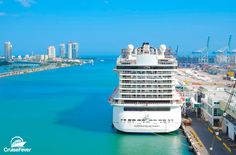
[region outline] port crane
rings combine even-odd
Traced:
[[[177,46],[174,54],[177,59],[178,56],[179,48],[178,44]]]
[[[199,50],[192,52],[192,54],[195,54],[199,56],[199,63],[204,64],[208,64],[208,60],[209,50],[210,36],[208,36],[206,46],[203,48]]]
[[[227,43],[227,46],[224,47],[220,49],[215,52],[217,54],[223,54],[224,55],[228,53],[228,54],[233,52],[231,50],[231,45],[232,35],[230,35]]]

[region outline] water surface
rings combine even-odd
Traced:
[[[112,70],[115,65],[115,59],[105,57],[103,63],[97,58],[94,65],[86,65],[34,73],[4,78],[0,78],[0,120],[1,124],[0,129],[0,153],[1,155],[4,147],[10,147],[10,139],[15,136],[20,136],[27,142],[25,146],[33,149],[30,154],[41,155],[57,155],[82,154],[119,155],[129,155],[133,154],[137,155],[156,154],[170,155],[175,154],[191,154],[188,150],[188,144],[180,131],[169,134],[147,134],[143,135],[137,134],[130,134],[118,133],[113,130],[111,126],[112,118],[112,107],[106,102],[117,84],[117,79],[116,75]]]

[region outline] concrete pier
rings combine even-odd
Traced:
[[[194,130],[191,126],[185,126],[182,122],[182,127],[183,131],[186,136],[186,137],[191,145],[192,148],[195,153],[195,154],[200,155],[209,155],[209,153],[206,148],[203,144],[202,142]]]

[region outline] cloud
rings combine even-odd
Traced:
[[[36,2],[33,0],[14,0],[19,3],[24,7],[30,7]]]
[[[16,17],[20,15],[12,13],[0,12],[0,17],[6,16],[11,17]]]
[[[0,16],[6,16],[6,13],[4,12],[0,12]]]
[[[107,0],[104,1],[105,4],[109,4],[109,1]]]

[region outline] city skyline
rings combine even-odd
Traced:
[[[232,0],[220,1],[215,1],[211,0],[205,1],[201,0],[197,2],[191,0],[187,2],[183,0],[173,1],[159,1],[149,0],[144,2],[128,1],[97,0],[95,1],[64,1],[26,0],[22,1],[8,0],[10,1],[1,0],[0,7],[1,28],[0,42],[5,42],[9,40],[14,44],[16,54],[25,54],[33,51],[37,53],[43,53],[48,44],[57,45],[68,40],[79,40],[81,47],[81,53],[91,53],[89,52],[99,53],[103,52],[107,54],[118,54],[120,48],[125,48],[127,43],[133,43],[136,45],[147,41],[154,45],[158,45],[163,43],[174,48],[179,45],[181,53],[188,54],[205,46],[206,42],[207,36],[211,36],[210,49],[219,49],[227,45],[227,39],[230,34],[233,36],[232,41],[232,48],[236,49],[236,17],[235,19],[236,11],[234,7],[236,3]],[[4,51],[1,46],[0,51]]]
[[[26,53],[19,53],[15,54],[14,52],[12,43],[9,41],[7,41],[3,43],[4,50],[3,53],[0,53],[0,57],[6,57],[4,58],[8,60],[12,59],[13,55],[14,57],[31,56],[35,56],[45,54],[49,56],[51,58],[57,58],[55,57],[64,58],[75,59],[79,58],[78,51],[79,53],[79,44],[78,42],[74,42],[70,41],[66,44],[67,43],[62,43],[57,46],[53,45],[49,45],[45,51],[46,52],[40,53],[36,53],[32,52]],[[70,51],[69,47],[71,44],[71,51]]]

